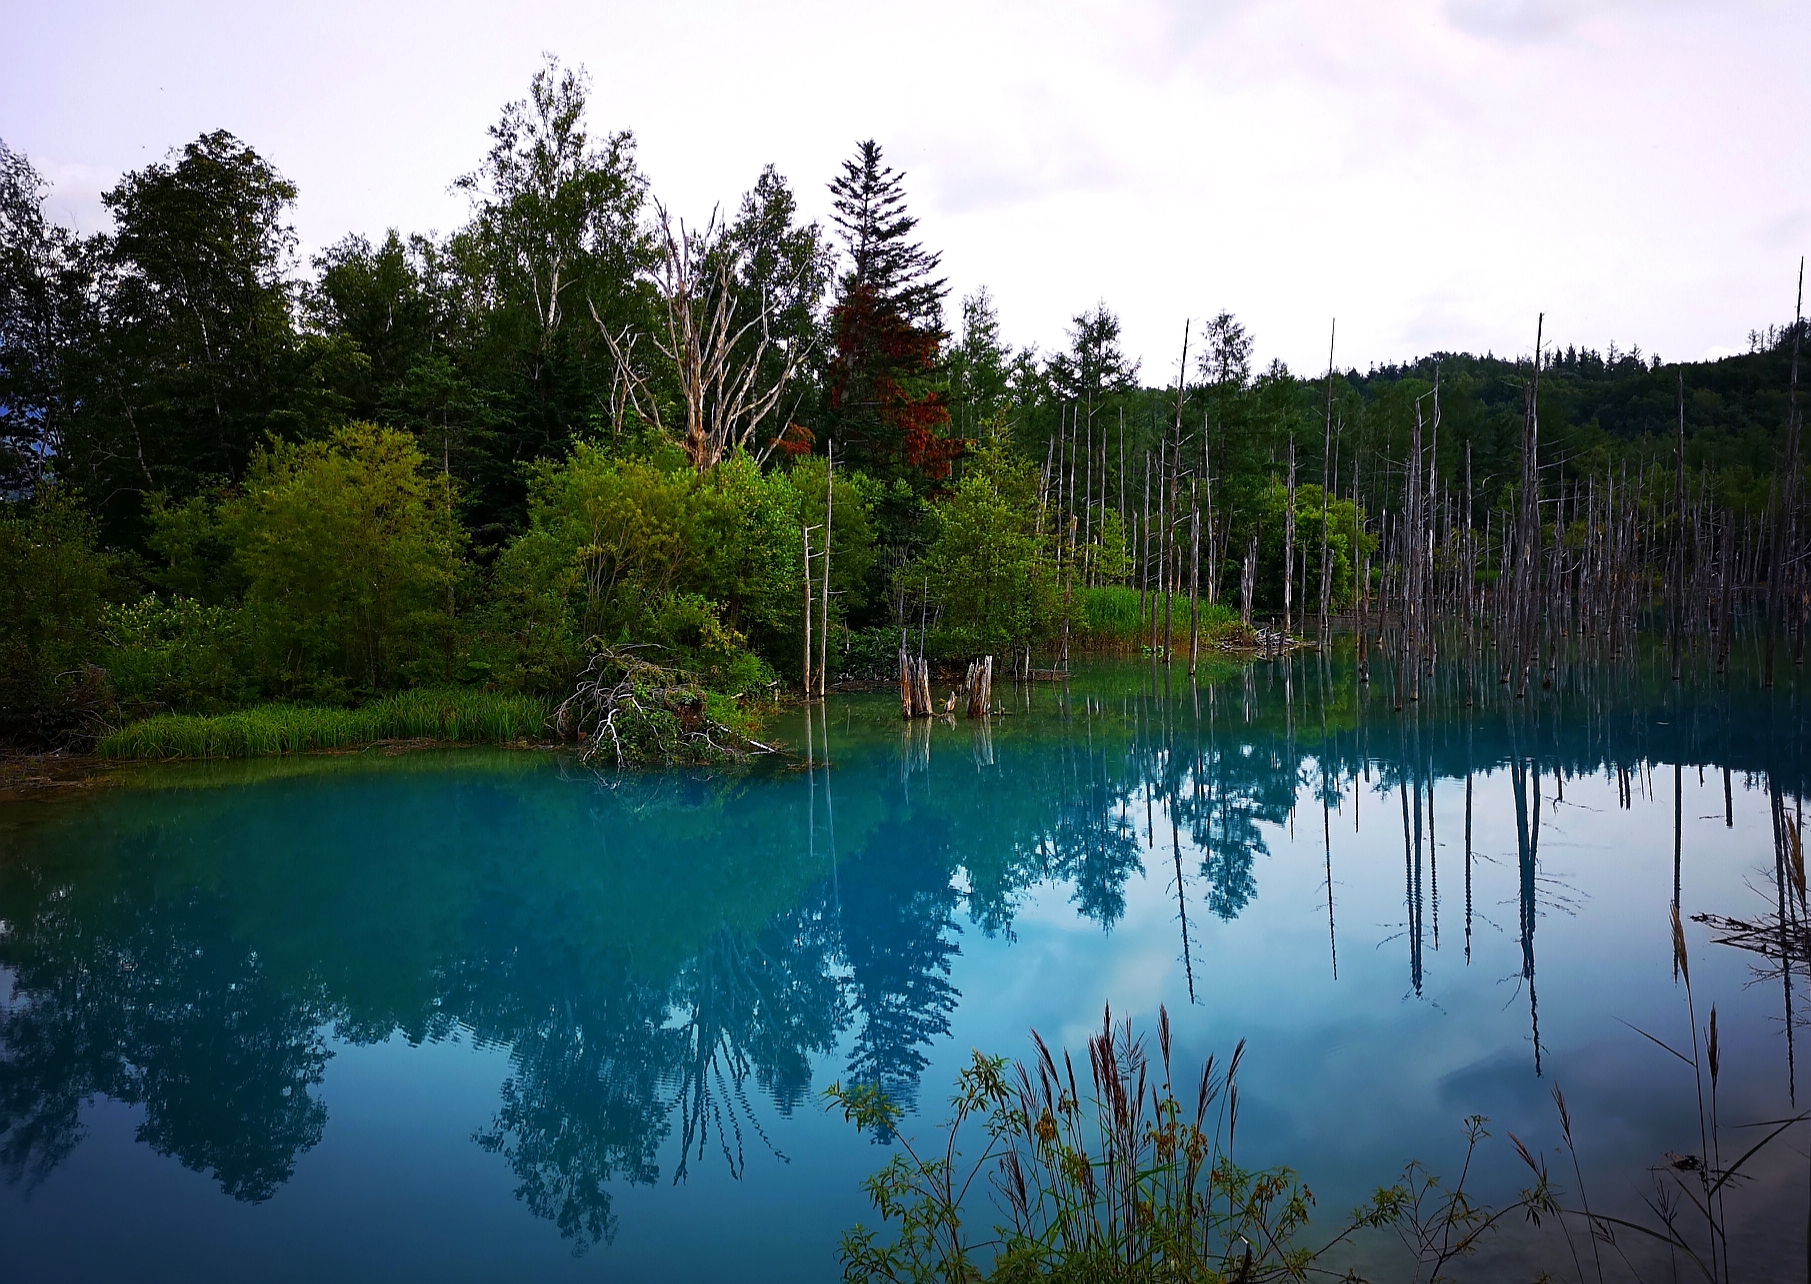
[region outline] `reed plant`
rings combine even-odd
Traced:
[[[106,758],[151,760],[243,758],[349,748],[380,741],[413,740],[500,744],[547,736],[552,707],[540,698],[468,688],[444,688],[404,691],[352,709],[298,704],[268,704],[237,712],[213,716],[164,714],[131,723],[102,737],[96,751]]]
[[[1767,1130],[1735,1159],[1725,1164],[1721,1145],[1726,1128],[1719,1110],[1722,1052],[1716,1005],[1712,1004],[1706,1025],[1698,1026],[1689,952],[1678,905],[1671,911],[1673,966],[1682,986],[1692,1036],[1689,1053],[1644,1030],[1635,1031],[1691,1069],[1695,1092],[1699,1153],[1669,1153],[1652,1170],[1652,1187],[1642,1198],[1650,1219],[1642,1222],[1592,1211],[1579,1173],[1580,1207],[1563,1209],[1564,1216],[1583,1219],[1591,1232],[1594,1255],[1600,1242],[1616,1247],[1620,1231],[1663,1244],[1675,1265],[1684,1261],[1709,1284],[1721,1284],[1744,1277],[1731,1266],[1728,1203],[1730,1190],[1742,1177],[1747,1164],[1794,1127],[1811,1119],[1811,1111],[1748,1126]],[[1562,1091],[1556,1085],[1552,1093],[1559,1113],[1565,1147],[1578,1167],[1570,1117]],[[1522,1158],[1533,1168],[1537,1162],[1523,1149]],[[1782,841],[1776,824],[1776,843]],[[1601,1259],[1596,1272],[1602,1278]]]
[[[1340,1275],[1332,1261],[1361,1231],[1394,1230],[1413,1262],[1403,1277],[1434,1282],[1514,1212],[1540,1217],[1558,1209],[1545,1173],[1508,1206],[1493,1209],[1474,1200],[1466,1189],[1473,1151],[1487,1134],[1481,1116],[1467,1120],[1468,1150],[1459,1182],[1450,1188],[1415,1164],[1316,1244],[1307,1240],[1315,1196],[1290,1167],[1246,1168],[1235,1160],[1242,1042],[1222,1072],[1210,1056],[1194,1085],[1174,1085],[1168,1012],[1160,1010],[1156,1064],[1128,1021],[1116,1026],[1108,1013],[1088,1046],[1086,1077],[1079,1077],[1069,1053],[1058,1056],[1034,1033],[1036,1054],[1029,1066],[976,1052],[964,1071],[939,1145],[923,1147],[898,1132],[903,1112],[878,1087],[833,1085],[826,1095],[857,1127],[899,1139],[900,1152],[865,1184],[884,1229],[856,1226],[842,1241],[843,1277],[852,1284],[1010,1284],[1044,1280],[1092,1284],[1222,1284]],[[988,1233],[975,1233],[979,1197],[990,1194],[1001,1218]],[[978,1157],[964,1155],[961,1134],[975,1119],[986,1137]]]
[[[1078,590],[1080,627],[1089,646],[1135,649],[1149,644],[1151,611],[1161,619],[1165,604],[1162,592],[1142,596],[1137,589],[1123,586],[1100,586]],[[1204,645],[1240,644],[1249,632],[1240,623],[1238,612],[1222,603],[1199,602],[1201,639]],[[1191,604],[1188,593],[1178,591],[1170,604],[1175,645],[1179,651],[1187,648]]]

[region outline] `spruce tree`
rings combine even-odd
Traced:
[[[856,462],[876,471],[936,482],[947,477],[963,443],[943,435],[950,422],[942,368],[944,279],[934,276],[940,259],[912,238],[918,221],[906,211],[902,174],[885,165],[876,142],[863,141],[831,186],[835,220],[849,256],[831,318],[833,347],[828,372],[830,432]]]

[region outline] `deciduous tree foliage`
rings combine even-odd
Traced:
[[[76,403],[70,365],[81,348],[94,271],[95,245],[46,218],[43,207],[48,187],[26,158],[0,142],[0,494],[23,494],[44,481],[54,461],[64,452],[67,421]]]
[[[112,561],[96,550],[93,520],[65,488],[43,488],[30,505],[0,518],[0,735],[34,739],[51,735],[80,718],[83,711],[83,664],[97,653],[102,612],[115,589]]]
[[[442,658],[453,622],[452,591],[460,572],[465,533],[453,517],[450,483],[426,473],[424,457],[409,434],[356,423],[315,442],[271,446],[254,457],[242,492],[222,507],[221,521],[246,585],[245,601],[266,668],[294,689],[319,697],[341,684],[354,689],[385,690],[411,671],[423,678],[445,677]]]
[[[969,455],[964,473],[945,503],[936,509],[936,534],[922,561],[922,572],[936,601],[942,604],[947,624],[968,634],[974,650],[1013,654],[1045,633],[1056,612],[1051,573],[1038,532],[1038,489],[1035,468],[1009,451],[1003,427],[996,424],[980,447]]]
[[[217,130],[187,145],[170,159],[128,174],[102,198],[116,225],[100,253],[91,345],[78,362],[78,404],[69,424],[60,470],[84,489],[112,539],[142,536],[142,498],[155,490],[187,497],[213,480],[238,477],[267,433],[301,435],[332,418],[337,407],[314,396],[321,384],[311,366],[328,366],[347,354],[332,339],[310,346],[299,342],[292,314],[291,261],[295,237],[286,220],[297,190],[267,160],[231,134]]]
[[[549,59],[533,77],[528,98],[508,104],[490,132],[492,145],[479,167],[454,184],[473,199],[473,219],[446,246],[467,362],[476,382],[490,392],[498,414],[472,478],[474,519],[486,543],[498,541],[525,517],[526,493],[520,465],[562,453],[575,438],[605,418],[618,371],[589,310],[596,309],[606,328],[650,325],[652,301],[637,278],[652,260],[653,244],[641,218],[648,184],[635,162],[635,137],[627,130],[615,131],[594,144],[586,122],[588,76]]]
[[[1163,576],[1194,581],[1191,530],[1200,511],[1202,595],[1231,600],[1255,536],[1257,609],[1281,606],[1288,458],[1296,458],[1292,583],[1316,598],[1324,514],[1333,604],[1350,600],[1361,555],[1400,507],[1417,405],[1442,407],[1421,462],[1430,492],[1453,499],[1438,521],[1498,522],[1516,495],[1528,361],[1455,353],[1301,380],[1278,361],[1260,367],[1254,335],[1230,311],[1202,308],[1178,386],[1144,387],[1106,300],[1075,313],[1063,351],[1009,346],[1001,306],[984,287],[963,299],[957,336],[944,328],[945,280],[878,142],[862,141],[830,184],[835,236],[802,217],[789,182],[769,165],[728,211],[690,218],[708,304],[732,319],[719,367],[785,395],[713,422],[729,428],[677,455],[728,385],[695,379],[656,341],[676,314],[653,199],[629,130],[591,120],[587,73],[549,58],[500,114],[472,171],[455,181],[470,215],[447,235],[346,236],[302,265],[288,217],[298,193],[273,161],[225,131],[209,132],[122,178],[105,196],[113,227],[85,238],[45,216],[46,186],[27,160],[0,143],[0,493],[10,545],[6,735],[39,737],[143,708],[212,709],[271,696],[348,699],[418,681],[471,681],[548,692],[571,680],[595,644],[659,646],[727,691],[765,691],[797,669],[805,605],[803,529],[832,526],[832,664],[853,672],[890,664],[902,623],[921,625],[938,654],[1049,645],[1089,620],[1104,631]],[[1614,346],[1546,353],[1540,373],[1544,481],[1569,492],[1617,469],[1672,467],[1682,388],[1687,486],[1760,531],[1785,460],[1793,330],[1767,326],[1740,357],[1682,366]]]

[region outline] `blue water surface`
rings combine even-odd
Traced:
[[[1718,1006],[1720,1118],[1738,1149],[1799,1108],[1798,1039],[1806,963],[1739,949],[1697,914],[1804,924],[1778,825],[1799,826],[1807,743],[1796,669],[1769,691],[1750,675],[1672,681],[1641,666],[1571,671],[1519,702],[1490,676],[1444,665],[1400,711],[1392,683],[1310,655],[1199,675],[1142,662],[1088,666],[1067,682],[1001,689],[1002,717],[903,724],[889,693],[841,695],[778,723],[787,756],[728,771],[590,771],[565,752],[442,750],[145,767],[91,788],[0,801],[0,1257],[7,1279],[835,1280],[840,1234],[873,1215],[860,1184],[899,1141],[856,1131],[822,1099],[832,1081],[877,1083],[909,1107],[901,1133],[929,1139],[970,1049],[1024,1056],[1032,1029],[1077,1051],[1110,1010],[1147,1030],[1167,1006],[1185,1065],[1245,1042],[1237,1142],[1243,1163],[1290,1163],[1309,1180],[1327,1225],[1411,1160],[1457,1170],[1465,1115],[1492,1118],[1471,1179],[1481,1198],[1508,1199],[1530,1177],[1507,1131],[1576,1187],[1551,1090],[1566,1094],[1584,1182],[1597,1207],[1636,1216],[1665,1156],[1700,1151],[1696,1077],[1680,1058]],[[1804,1275],[1807,1128],[1762,1152],[1731,1208],[1731,1255],[1743,1279]],[[1573,1268],[1551,1226],[1499,1235],[1475,1270]],[[1675,969],[1670,919],[1676,901],[1687,931],[1693,1006]],[[1372,1270],[1394,1270],[1387,1237],[1354,1250]]]

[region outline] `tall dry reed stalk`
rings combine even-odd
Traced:
[[[1714,1003],[1701,1036],[1697,1022],[1689,952],[1678,906],[1672,906],[1670,921],[1674,968],[1683,985],[1692,1036],[1690,1055],[1645,1030],[1635,1031],[1691,1069],[1696,1096],[1700,1150],[1694,1154],[1669,1153],[1652,1169],[1653,1188],[1643,1199],[1654,1221],[1640,1222],[1592,1211],[1579,1173],[1581,1208],[1562,1208],[1562,1217],[1583,1217],[1593,1237],[1594,1251],[1599,1242],[1621,1249],[1617,1234],[1625,1231],[1663,1244],[1675,1261],[1687,1261],[1710,1284],[1720,1284],[1737,1279],[1730,1262],[1728,1191],[1749,1161],[1793,1127],[1811,1118],[1811,1111],[1757,1125],[1770,1129],[1730,1165],[1722,1162],[1719,1092],[1722,1063],[1719,1023]],[[1561,1091],[1553,1090],[1567,1149],[1573,1150],[1575,1173],[1578,1169],[1569,1116]],[[1532,1165],[1536,1162],[1524,1151],[1523,1158]]]
[[[1242,1042],[1221,1072],[1211,1056],[1191,1086],[1174,1084],[1169,1014],[1160,1009],[1156,1064],[1130,1025],[1104,1016],[1101,1031],[1089,1040],[1085,1079],[1066,1051],[1059,1056],[1038,1036],[1030,1065],[977,1053],[963,1073],[938,1145],[923,1148],[898,1132],[903,1112],[876,1087],[833,1085],[826,1095],[855,1125],[899,1140],[900,1153],[865,1185],[889,1235],[859,1225],[843,1239],[844,1279],[895,1284],[1044,1281],[1113,1284],[1210,1284],[1305,1279],[1311,1274],[1338,1274],[1331,1260],[1362,1231],[1393,1230],[1412,1261],[1403,1277],[1432,1283],[1515,1211],[1539,1217],[1558,1210],[1545,1174],[1508,1207],[1492,1210],[1465,1190],[1477,1144],[1487,1135],[1482,1116],[1466,1120],[1468,1147],[1460,1181],[1450,1188],[1417,1164],[1342,1221],[1332,1235],[1316,1244],[1305,1243],[1315,1196],[1291,1168],[1248,1169],[1235,1160]],[[981,1192],[988,1192],[1000,1220],[978,1236],[971,1227]],[[960,1137],[969,1120],[979,1120],[986,1139],[979,1156],[964,1156]]]

